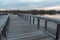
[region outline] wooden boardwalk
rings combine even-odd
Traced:
[[[14,15],[10,15],[10,21],[8,33],[7,38],[7,40],[55,40],[52,38],[51,37],[40,30],[37,29],[35,25],[31,24],[30,24],[27,22],[22,18]]]

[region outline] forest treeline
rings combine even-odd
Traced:
[[[21,13],[26,14],[32,14],[37,15],[38,14],[42,15],[47,14],[51,15],[56,14],[58,13],[59,15],[60,11],[52,10],[3,10],[5,11],[0,11],[0,13],[8,13],[19,14]]]

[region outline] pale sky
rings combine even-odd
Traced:
[[[3,9],[20,9],[18,10],[22,9],[20,10],[27,9],[25,10],[36,9],[43,9],[47,10],[51,9],[60,10],[60,0],[0,0],[0,7],[1,11]]]

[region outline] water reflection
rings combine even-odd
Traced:
[[[56,36],[57,24],[53,22],[49,22],[48,20],[47,25],[47,31],[52,34]],[[44,29],[45,29],[45,20],[44,19],[40,19],[40,27]],[[37,18],[34,19],[35,20],[34,24],[37,25]],[[33,24],[33,17],[31,17],[31,23]]]

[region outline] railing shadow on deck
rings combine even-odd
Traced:
[[[59,33],[60,29],[60,21],[53,18],[43,17],[34,15],[26,14],[22,14],[18,15],[20,16],[26,20],[27,22],[28,20],[31,25],[32,20],[33,20],[33,25],[35,21],[35,17],[37,20],[37,28],[40,29],[42,27],[40,25],[41,19],[45,20],[44,24],[45,22],[45,26],[43,27],[45,27],[43,31],[52,37],[56,40],[58,40],[60,35]],[[57,24],[55,31],[55,33],[53,27],[52,29],[53,29],[51,33],[49,30],[50,29],[51,31],[50,27],[49,29],[47,25],[48,25],[48,22],[52,22]],[[53,31],[54,33],[55,34],[52,33]],[[31,20],[32,17],[33,19]],[[29,21],[29,20],[30,20],[31,21]]]
[[[7,34],[9,22],[10,19],[9,14],[0,14],[0,40],[3,40],[4,38],[7,39]]]

